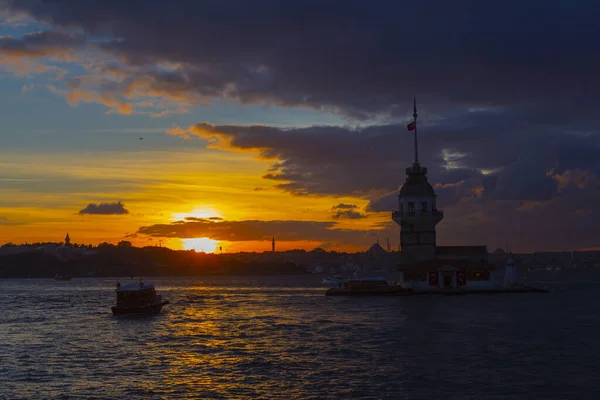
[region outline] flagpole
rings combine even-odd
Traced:
[[[417,132],[417,119],[418,113],[417,115],[416,100],[416,96],[414,99],[414,110],[413,115],[415,126],[414,132],[415,152],[415,164],[418,164],[418,151]]]

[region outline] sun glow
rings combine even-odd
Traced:
[[[223,218],[222,214],[216,209],[212,207],[202,207],[200,208],[196,208],[189,212],[172,213],[172,220],[176,221],[183,220],[190,217],[197,218],[205,218],[216,217]]]
[[[218,246],[218,242],[209,238],[188,238],[186,239],[181,239],[183,243],[183,248],[186,250],[194,250],[198,252],[214,253]]]

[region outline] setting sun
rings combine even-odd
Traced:
[[[222,214],[216,209],[212,207],[200,207],[196,208],[189,212],[172,213],[172,219],[176,221],[179,220],[183,220],[190,217],[197,218],[205,218],[216,217],[223,218]]]
[[[214,240],[207,238],[189,238],[185,239],[181,239],[183,243],[183,248],[186,250],[194,250],[198,252],[214,253],[218,246],[218,242]]]

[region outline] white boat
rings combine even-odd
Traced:
[[[315,274],[319,274],[323,273],[323,266],[319,263],[317,263],[315,267],[312,269],[307,269],[307,272]]]

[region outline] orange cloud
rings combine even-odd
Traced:
[[[232,125],[218,126],[205,122],[192,125],[188,128],[188,132],[207,140],[210,144],[206,147],[242,153],[259,153],[259,159],[264,160],[272,160],[277,158],[276,156],[268,154],[269,146],[252,145],[246,146],[238,146],[233,143],[236,137],[226,130],[231,129],[237,130],[239,127]],[[260,125],[251,125],[253,126],[244,127],[249,130],[258,129],[269,129],[271,128]]]
[[[591,182],[598,181],[597,177],[593,174],[591,172],[579,169],[569,169],[560,174],[556,173],[552,176],[559,186],[557,188],[559,192],[563,190],[570,185],[574,185],[576,187],[580,189],[584,188]]]
[[[190,110],[185,108],[176,108],[178,109],[165,110],[158,112],[154,113],[150,113],[150,117],[157,118],[169,115],[178,114],[185,114],[190,113]]]
[[[62,81],[69,71],[56,65],[48,65],[48,61],[61,62],[76,62],[91,72],[65,81],[66,89],[62,89],[58,84],[51,89],[56,94],[66,97],[68,103],[74,105],[81,102],[102,104],[110,108],[109,113],[134,114],[134,105],[138,102],[140,107],[156,107],[156,111],[141,111],[136,113],[159,117],[190,112],[184,105],[197,104],[203,98],[190,89],[177,65],[168,65],[164,68],[173,68],[172,72],[157,71],[151,67],[128,66],[117,62],[118,57],[105,52],[101,45],[87,42],[86,36],[81,34],[49,30],[26,34],[19,38],[8,36],[0,37],[0,64],[3,69],[18,76],[23,77],[39,74],[54,74],[57,81]],[[161,101],[153,100],[160,97]]]
[[[150,71],[146,71],[145,75],[138,75],[130,76],[123,80],[120,87],[121,94],[125,97],[129,99],[144,97],[166,97],[179,102],[183,102],[189,104],[196,104],[203,99],[188,88],[186,82],[174,80],[159,80],[159,75]]]
[[[61,80],[68,72],[67,70],[54,65],[49,65],[26,58],[15,56],[6,55],[2,56],[0,54],[0,64],[5,71],[12,73],[20,77],[30,77],[34,75],[46,74],[55,75],[55,80]]]
[[[189,131],[178,126],[174,126],[166,131],[167,134],[178,136],[181,136],[187,139],[187,138],[191,137],[189,135]]]
[[[67,102],[72,105],[80,102],[95,103],[100,103],[112,108],[113,109],[122,114],[131,114],[133,110],[131,103],[125,103],[113,96],[106,94],[101,94],[91,91],[73,90],[67,93]]]
[[[117,113],[129,115],[133,113],[133,104],[121,101],[117,96],[109,93],[100,93],[90,90],[77,90],[79,89],[66,90],[60,89],[52,85],[47,85],[48,89],[55,94],[65,96],[67,101],[71,105],[75,105],[81,102],[90,103],[99,103],[111,108],[110,112],[117,112]]]

